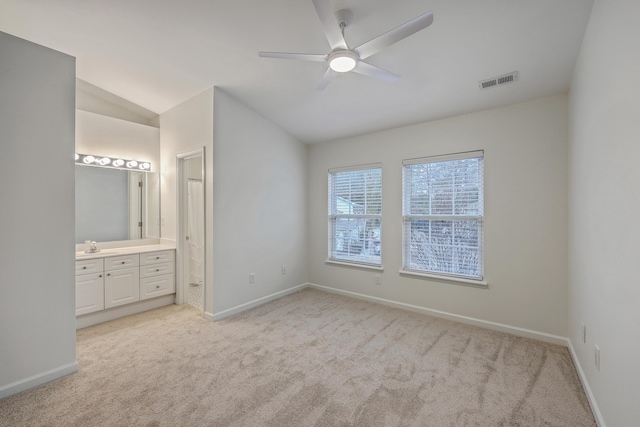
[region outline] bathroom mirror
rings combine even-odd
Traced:
[[[76,165],[75,181],[76,185],[76,229],[75,243],[83,243],[87,240],[102,242],[132,240],[160,237],[160,189],[159,174],[155,173],[90,166]]]

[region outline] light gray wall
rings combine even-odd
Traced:
[[[74,217],[74,158],[75,58],[0,32],[0,320],[0,398],[77,370],[75,350]]]
[[[159,115],[127,100],[92,84],[80,79],[76,79],[76,108],[80,110],[127,121],[155,127],[159,127]]]
[[[307,242],[306,212],[306,146],[298,141],[221,90],[216,87],[214,98],[213,197],[214,314],[306,282]],[[249,273],[255,273],[255,284],[248,284]],[[281,265],[287,265],[287,275],[281,275]]]
[[[160,130],[155,127],[84,111],[76,110],[76,153],[100,156],[119,157],[125,159],[131,159],[141,161],[147,161],[151,163],[151,172],[160,172]]]
[[[604,420],[608,426],[627,426],[638,425],[640,414],[638,399],[640,395],[640,288],[639,284],[640,270],[638,242],[640,238],[640,169],[637,162],[640,157],[640,57],[638,53],[640,2],[633,0],[596,0],[575,70],[570,97],[570,220],[570,325],[569,336]],[[601,368],[597,370],[594,362],[595,344],[601,348]],[[581,337],[581,323],[587,326],[587,341],[583,343]]]
[[[497,109],[309,146],[309,274],[311,282],[361,294],[564,337],[567,331],[567,95],[559,95]],[[400,276],[402,248],[401,240],[402,220],[402,160],[406,159],[475,150],[485,149],[485,228],[484,237],[486,289],[441,281]],[[380,272],[327,264],[327,173],[329,168],[377,162],[383,165],[383,196],[382,253],[384,269],[381,286],[375,286],[375,275]]]
[[[194,157],[186,160],[187,174],[188,179],[201,180],[202,178],[202,157]]]
[[[206,278],[205,289],[205,312],[211,314],[213,310],[213,243],[213,198],[212,194],[213,158],[213,112],[214,104],[213,99],[214,89],[210,88],[174,107],[161,115],[160,120],[161,191],[161,214],[164,219],[164,224],[161,233],[164,239],[175,240],[177,235],[176,174],[176,156],[205,148],[205,232],[206,236],[205,255],[205,274]]]

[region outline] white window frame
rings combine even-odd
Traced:
[[[377,270],[383,270],[382,263],[382,164],[380,163],[334,168],[328,170],[328,258],[326,262],[331,264],[352,266]],[[380,214],[371,214],[337,213],[334,182],[335,184],[335,175],[344,172],[351,172],[361,170],[369,170],[372,169],[380,169]],[[340,256],[336,256],[337,251],[336,246],[336,229],[335,227],[337,220],[342,218],[368,220],[373,219],[377,220],[380,225],[379,245],[380,253],[378,254],[379,262],[369,262],[357,257]]]
[[[484,150],[459,153],[445,155],[403,160],[403,221],[402,246],[403,250],[401,274],[405,274],[436,278],[482,285],[488,284],[484,279],[484,253],[483,249],[484,209]],[[414,214],[410,212],[411,202],[411,194],[407,184],[409,170],[408,167],[414,165],[453,161],[480,157],[478,215],[458,215],[454,214],[448,215],[436,215]],[[412,220],[418,220],[473,221],[477,221],[478,227],[478,242],[477,246],[478,256],[478,275],[455,274],[450,272],[411,268],[410,263],[411,239],[410,232]]]

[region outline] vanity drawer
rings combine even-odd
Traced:
[[[174,250],[167,250],[163,251],[152,252],[140,254],[140,265],[144,265],[160,263],[167,262],[174,262]]]
[[[103,273],[103,259],[90,259],[86,260],[76,261],[75,274],[80,275],[96,273]]]
[[[163,295],[170,294],[175,292],[175,279],[174,275],[160,275],[162,276],[157,276],[142,278],[140,280],[140,300],[152,298]]]
[[[110,257],[105,259],[105,270],[123,269],[124,268],[135,267],[139,265],[139,254],[134,254],[132,255],[126,255],[114,257]]]
[[[144,265],[140,266],[140,276],[141,278],[159,275],[166,274],[174,274],[174,262],[169,263],[155,264],[148,265]]]

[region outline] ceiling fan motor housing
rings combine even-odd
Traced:
[[[353,52],[347,49],[339,49],[331,52],[328,57],[328,60],[330,68],[337,72],[346,72],[350,71],[354,69],[359,59],[357,55]]]

